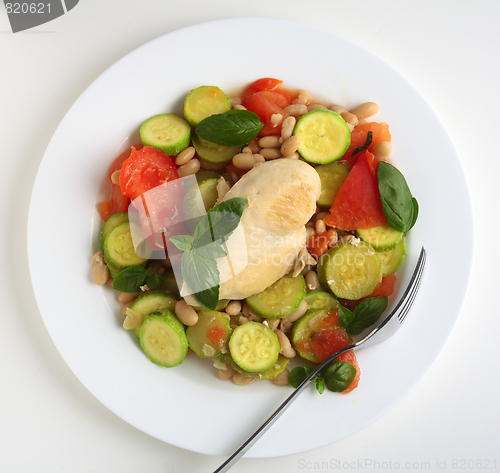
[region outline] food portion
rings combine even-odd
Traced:
[[[113,287],[122,306],[123,327],[133,333],[149,360],[163,367],[177,367],[189,354],[214,367],[219,378],[242,386],[259,379],[297,387],[318,363],[347,348],[314,382],[318,391],[351,392],[361,380],[355,353],[350,348],[353,338],[379,321],[396,287],[397,271],[406,257],[405,237],[417,220],[418,205],[401,173],[390,163],[391,139],[388,123],[372,121],[380,107],[369,101],[349,110],[339,104],[316,101],[308,91],[286,88],[279,79],[263,78],[249,84],[240,94],[231,94],[214,85],[203,85],[185,93],[183,111],[160,110],[140,126],[141,141],[122,154],[108,167],[109,197],[97,206],[103,221],[99,249],[91,259],[93,281]]]

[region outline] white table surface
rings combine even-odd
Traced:
[[[182,27],[217,19],[243,17],[265,17],[295,20],[333,31],[375,52],[402,72],[428,99],[447,127],[460,153],[469,180],[475,213],[476,245],[472,278],[460,319],[441,355],[418,386],[393,410],[363,430],[335,444],[311,452],[274,459],[242,459],[232,472],[401,471],[500,471],[499,345],[493,336],[500,332],[498,290],[500,260],[496,242],[500,232],[498,122],[500,71],[500,2],[493,0],[365,0],[254,0],[247,2],[224,0],[142,0],[82,0],[74,9],[58,19],[22,33],[12,34],[3,3],[0,7],[0,193],[1,197],[0,266],[1,322],[0,351],[0,471],[12,473],[29,472],[116,473],[211,472],[225,459],[197,454],[162,443],[127,424],[98,402],[71,372],[52,343],[36,305],[29,277],[26,247],[27,217],[31,192],[37,169],[49,140],[69,107],[94,79],[122,56],[152,39]],[[444,229],[436,229],[436,235],[459,239]]]

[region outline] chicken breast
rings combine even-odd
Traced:
[[[220,299],[235,299],[240,300],[262,291],[293,269],[296,260],[299,254],[306,246],[306,234],[305,225],[314,213],[316,208],[316,203],[321,191],[320,179],[313,167],[303,161],[286,159],[279,159],[258,165],[246,174],[228,191],[223,200],[239,197],[247,198],[248,203],[244,211],[238,228],[227,241],[228,256],[217,260],[220,274]]]

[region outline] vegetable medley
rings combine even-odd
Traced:
[[[401,173],[389,161],[391,137],[388,124],[371,121],[379,106],[369,101],[349,111],[342,106],[316,102],[307,91],[285,88],[280,80],[265,77],[252,83],[239,95],[230,97],[216,86],[200,86],[185,97],[183,116],[165,112],[147,119],[140,128],[141,141],[116,158],[106,174],[110,185],[109,199],[97,206],[103,222],[99,249],[91,259],[93,281],[114,287],[122,304],[123,326],[134,333],[148,359],[164,367],[179,366],[187,355],[211,359],[219,377],[241,386],[257,379],[297,387],[320,362],[352,344],[352,338],[378,322],[395,288],[397,271],[405,257],[405,236],[417,221],[418,205]],[[359,385],[360,371],[353,349],[346,350],[314,380],[318,391],[350,392]],[[140,251],[133,237],[141,225],[146,237]]]

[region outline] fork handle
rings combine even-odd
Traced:
[[[320,371],[324,369],[326,365],[343,353],[357,346],[356,342],[338,351],[326,359],[309,374],[303,381],[285,400],[263,424],[213,473],[225,473],[249,450],[276,421],[286,410],[297,396],[303,392],[308,385],[310,380],[317,375]]]

